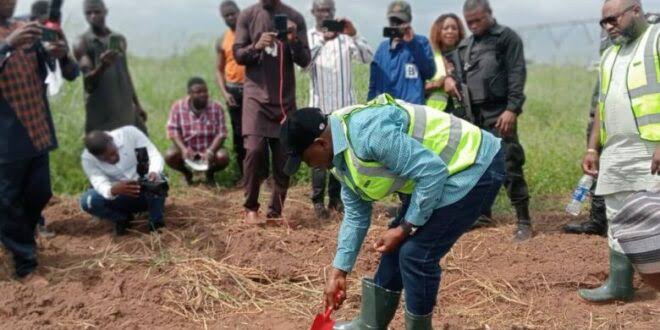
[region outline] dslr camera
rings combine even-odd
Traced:
[[[168,181],[164,178],[160,178],[156,181],[152,181],[148,178],[150,161],[146,147],[135,148],[136,157],[138,162],[136,170],[139,177],[138,181],[141,191],[149,195],[157,197],[167,197],[169,189]]]

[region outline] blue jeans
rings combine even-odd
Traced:
[[[50,178],[48,153],[31,159],[0,163],[0,240],[13,255],[16,275],[20,277],[24,277],[35,271],[37,264],[37,250],[35,238],[35,230],[42,211],[52,196]]]
[[[377,285],[393,291],[399,291],[404,290],[406,306],[409,313],[420,316],[432,313],[437,297],[440,284],[441,274],[440,260],[451,248],[461,235],[470,229],[480,215],[482,206],[493,202],[505,178],[504,153],[500,151],[474,188],[462,199],[451,205],[435,210],[427,223],[418,229],[414,236],[407,239],[396,251],[382,256],[374,280]],[[403,205],[406,210],[408,205]]]
[[[149,222],[152,224],[160,224],[164,223],[163,213],[164,214],[165,197],[158,197],[142,193],[138,198],[123,196],[119,196],[115,199],[111,200],[106,199],[93,189],[90,189],[81,196],[80,201],[81,209],[93,216],[116,223],[129,220],[135,213],[148,211],[149,215]]]

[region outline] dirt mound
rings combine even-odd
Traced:
[[[11,264],[4,252],[0,256],[0,317],[4,327],[15,329],[50,328],[195,328],[202,327],[236,329],[305,329],[319,310],[323,286],[334,251],[339,216],[324,224],[316,222],[304,188],[295,188],[287,204],[285,226],[259,228],[242,225],[242,192],[198,189],[176,193],[167,204],[167,230],[160,236],[147,234],[146,221],[139,218],[129,237],[114,238],[110,224],[92,220],[78,210],[75,199],[61,198],[46,211],[49,227],[59,235],[52,240],[40,240],[40,272],[51,282],[48,287],[38,290],[11,280]],[[580,288],[596,286],[607,276],[607,252],[605,238],[563,235],[558,230],[565,221],[563,214],[535,214],[537,237],[523,244],[513,244],[511,219],[502,216],[499,227],[483,229],[466,234],[443,261],[443,279],[435,320],[436,327],[449,329],[528,328],[619,328],[654,329],[660,322],[660,301],[654,292],[637,281],[636,301],[626,304],[596,306],[583,303],[575,293]],[[372,274],[378,262],[377,253],[367,247],[360,256],[355,273],[350,276],[348,302],[336,315],[341,318],[354,316],[359,306],[359,279]],[[378,207],[374,224],[364,246],[369,247],[378,233],[385,229],[385,217]],[[402,329],[402,316],[400,311],[392,328]]]

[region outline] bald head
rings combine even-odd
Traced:
[[[488,0],[466,0],[464,4],[463,9],[464,12],[468,12],[477,10],[482,9],[484,10],[492,13],[492,10],[490,4]]]
[[[330,7],[335,8],[335,4],[334,0],[313,0],[312,9],[318,8],[321,7]]]
[[[640,0],[606,0],[603,6],[602,13],[602,18],[600,22],[602,28],[606,30],[611,40],[614,44],[621,45],[626,44],[637,39],[643,32],[648,24],[645,18]]]
[[[106,8],[105,4],[103,0],[85,0],[83,4],[83,10],[86,12],[90,10],[106,10]]]

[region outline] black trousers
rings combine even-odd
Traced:
[[[314,204],[323,204],[325,200],[326,182],[327,184],[328,194],[331,201],[339,201],[341,197],[341,184],[335,177],[326,170],[322,169],[312,169],[312,200]]]
[[[25,277],[34,271],[37,266],[37,249],[35,237],[35,230],[43,210],[52,196],[49,167],[49,157],[47,153],[33,158],[5,163],[0,163],[0,240],[3,244],[13,255],[16,275],[20,277]]]
[[[502,148],[505,152],[506,176],[504,185],[512,205],[520,217],[521,211],[527,212],[530,199],[528,185],[526,181],[523,168],[525,164],[526,160],[525,152],[523,147],[520,143],[516,127],[511,135],[503,138],[495,127],[499,115],[505,111],[506,105],[497,105],[493,107],[477,106],[472,107],[473,113],[475,117],[476,125],[498,137],[502,138]],[[489,205],[481,212],[487,215],[491,214],[490,210],[493,205]]]
[[[236,101],[236,106],[227,105],[232,127],[232,133],[233,146],[239,168],[239,172],[243,177],[243,165],[246,155],[246,150],[244,146],[244,139],[242,133],[243,90],[243,87],[236,87],[228,86],[227,89],[229,93],[233,96]]]

